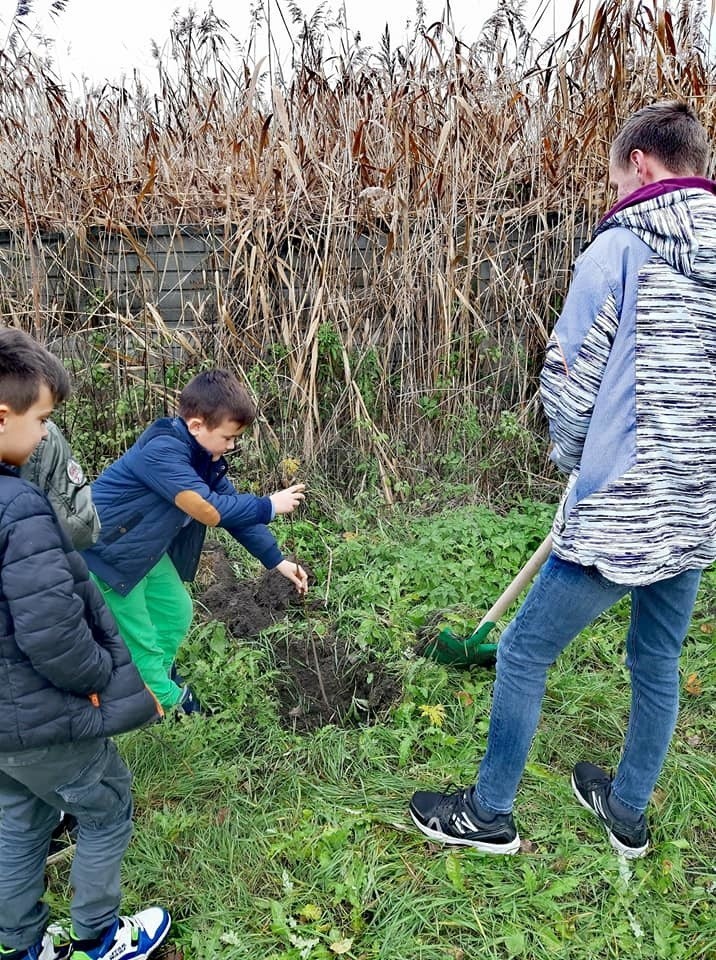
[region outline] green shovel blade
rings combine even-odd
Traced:
[[[438,635],[435,640],[427,644],[424,650],[424,656],[442,664],[454,666],[469,666],[473,665],[488,666],[494,664],[496,657],[497,643],[486,643],[485,639],[494,627],[495,622],[486,622],[467,637],[459,637],[449,628],[443,629]]]

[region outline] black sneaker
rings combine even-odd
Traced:
[[[610,843],[617,852],[630,859],[644,857],[649,844],[646,820],[643,813],[636,822],[621,820],[614,816],[609,806],[608,799],[611,787],[611,778],[604,770],[593,764],[581,761],[574,766],[571,778],[572,789],[581,805],[599,819],[606,829]]]
[[[210,714],[209,710],[203,707],[198,698],[188,685],[184,685],[180,699],[177,704],[177,712],[183,711],[185,715],[202,714]]]
[[[519,850],[520,840],[511,814],[497,814],[491,821],[480,821],[468,800],[469,789],[463,789],[457,793],[451,794],[418,791],[412,797],[409,808],[410,816],[420,831],[431,839],[448,845],[467,846],[490,854],[514,854]]]

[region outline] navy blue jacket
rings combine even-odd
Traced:
[[[11,469],[0,463],[0,752],[6,753],[107,736],[132,729],[159,717],[157,702],[142,681],[111,616],[80,555],[72,547],[45,495]]]
[[[215,461],[189,432],[184,421],[178,418],[161,418],[148,428],[125,454],[105,470],[92,485],[93,500],[101,521],[101,534],[97,544],[83,552],[89,569],[121,595],[126,596],[167,551],[181,578],[186,581],[194,579],[207,526],[222,526],[270,570],[284,559],[273,535],[266,525],[274,515],[270,498],[238,493],[226,476],[228,467],[224,458]]]

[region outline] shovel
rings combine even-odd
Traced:
[[[440,663],[453,666],[490,665],[495,662],[497,644],[485,642],[486,638],[500,618],[534,578],[552,550],[552,537],[548,535],[505,590],[491,607],[471,634],[465,637],[459,637],[449,628],[443,629],[434,640],[426,645],[423,651],[423,655]]]

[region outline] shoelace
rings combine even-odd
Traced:
[[[439,820],[451,823],[459,813],[462,808],[466,806],[469,811],[471,809],[467,798],[468,790],[469,789],[465,788],[453,794],[448,793],[444,794],[437,806],[436,813]]]
[[[139,940],[141,929],[137,923],[132,922],[131,918],[124,916],[119,917],[120,928],[128,928],[130,932],[130,936],[132,944],[135,945]]]

